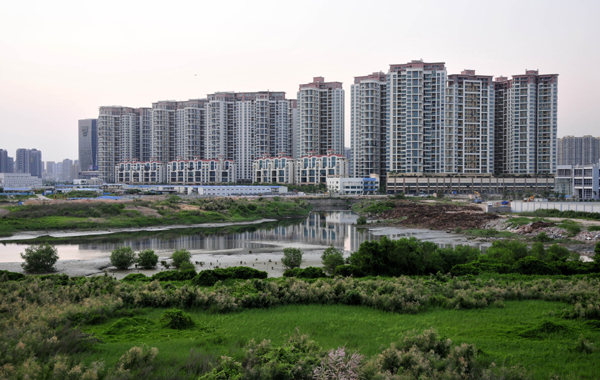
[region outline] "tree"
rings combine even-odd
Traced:
[[[284,248],[283,253],[282,263],[287,269],[291,269],[299,267],[302,261],[302,253],[300,249],[296,248]]]
[[[153,250],[149,249],[142,251],[138,254],[138,261],[137,261],[139,266],[144,269],[152,269],[156,267],[158,262],[159,257],[155,253]]]
[[[362,216],[358,216],[360,217],[358,218],[356,223],[358,224],[356,225],[364,225],[368,222],[367,221],[366,217]]]
[[[30,273],[35,273],[54,272],[55,270],[54,265],[58,259],[57,249],[49,244],[45,243],[37,246],[28,247],[25,249],[25,253],[21,253],[21,257],[25,262],[21,265],[24,271]]]
[[[321,257],[323,266],[325,271],[328,275],[332,275],[337,267],[344,264],[343,252],[331,246],[324,251]]]
[[[120,270],[127,270],[136,260],[135,254],[131,247],[122,247],[116,249],[111,252],[110,261],[113,266]]]
[[[597,242],[594,249],[594,256],[593,258],[595,262],[596,263],[600,264],[600,242]]]
[[[191,261],[191,255],[189,251],[185,249],[179,249],[181,250],[176,250],[172,255],[171,257],[172,261],[172,265],[177,268],[179,268],[180,267],[182,263],[186,262],[190,263]]]

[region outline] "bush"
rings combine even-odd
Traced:
[[[164,323],[165,326],[174,329],[185,329],[193,327],[195,324],[190,315],[186,313],[179,309],[172,309],[164,312],[163,316],[159,320]]]
[[[535,239],[536,241],[541,242],[548,242],[554,240],[545,233],[547,232],[540,232]]]
[[[513,269],[514,272],[526,275],[548,275],[557,274],[558,271],[554,268],[549,266],[544,262],[538,259],[531,256],[529,256],[519,260],[514,266]]]
[[[158,262],[159,257],[155,253],[153,250],[149,249],[142,251],[138,254],[138,261],[137,261],[139,266],[144,269],[152,269],[156,267]]]
[[[265,279],[268,277],[268,273],[264,271],[260,271],[253,268],[240,266],[241,267],[219,268],[212,270],[206,270],[202,271],[192,279],[192,284],[199,286],[213,286],[217,281],[221,281],[229,279]]]
[[[366,217],[362,216],[361,216],[357,219],[356,224],[359,225],[364,225],[368,222],[367,221]]]
[[[54,272],[55,270],[54,265],[58,259],[57,249],[49,244],[45,243],[37,246],[28,247],[25,249],[25,253],[21,253],[21,257],[25,262],[21,265],[24,271],[30,273],[35,273]]]
[[[196,272],[196,269],[194,265],[190,262],[184,262],[179,266],[179,270],[181,271],[190,270]]]
[[[121,281],[126,282],[147,282],[151,280],[150,278],[141,273],[133,273],[124,277]]]
[[[296,268],[300,266],[302,261],[302,253],[300,249],[294,248],[285,248],[283,251],[282,263],[286,268],[291,269]]]
[[[4,270],[0,270],[0,282],[7,281],[19,281],[27,277],[27,276],[21,273],[16,272],[12,272]]]
[[[116,249],[112,251],[110,258],[111,265],[115,266],[118,270],[125,270],[129,268],[136,261],[135,254],[130,247],[122,247]]]
[[[182,250],[177,250],[173,253],[171,257],[172,261],[172,265],[178,269],[183,262],[188,262],[188,264],[191,260],[191,256],[190,252],[184,249],[180,249]]]
[[[352,276],[353,277],[362,277],[363,273],[359,270],[359,268],[353,265],[341,265],[335,268],[334,274],[339,276],[348,277]]]
[[[165,281],[185,281],[193,279],[197,274],[195,270],[172,270],[168,271],[165,271],[157,273],[152,276],[152,280]]]
[[[338,266],[344,265],[344,260],[343,256],[342,251],[338,250],[333,247],[328,247],[323,253],[321,257],[322,260],[323,268],[327,274],[332,275],[335,271]]]
[[[600,264],[600,242],[597,242],[595,245],[594,252],[594,256],[593,258],[596,263]]]
[[[287,269],[282,276],[287,277],[292,277],[309,279],[322,278],[327,277],[326,273],[324,272],[322,268],[314,267],[308,267],[304,269],[299,268]]]

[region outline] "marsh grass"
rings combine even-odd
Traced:
[[[162,329],[158,322],[162,314],[161,310],[148,310],[143,319],[145,328],[141,329],[130,328],[127,334],[108,334],[121,319],[109,321],[105,324],[83,328],[88,333],[106,342],[96,346],[94,353],[85,362],[104,360],[112,366],[129,347],[144,343],[159,350],[163,361],[183,362],[188,359],[192,350],[206,356],[227,355],[241,360],[239,349],[252,339],[258,342],[268,338],[275,345],[282,345],[297,329],[302,333],[306,333],[326,351],[343,346],[350,352],[357,352],[369,358],[413,330],[422,331],[433,327],[443,336],[452,340],[456,344],[467,343],[476,345],[484,360],[507,366],[521,365],[533,370],[534,379],[547,379],[551,374],[566,379],[593,379],[600,370],[600,352],[591,351],[584,355],[575,350],[576,338],[581,335],[586,342],[599,342],[600,332],[582,321],[548,318],[548,314],[560,314],[564,304],[544,301],[509,301],[504,303],[504,309],[492,307],[486,309],[458,310],[435,309],[416,315],[399,315],[359,306],[329,305],[298,305],[278,307],[266,310],[255,309],[225,314],[214,314],[204,311],[194,311],[190,313],[197,325],[192,329],[178,331]]]

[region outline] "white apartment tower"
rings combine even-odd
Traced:
[[[206,127],[206,113],[205,109],[206,99],[195,99],[187,101],[179,102],[175,113],[175,124],[174,135],[175,159],[191,160],[195,157],[204,157],[204,151],[205,147],[204,140],[204,135]]]
[[[285,92],[260,91],[262,92],[230,93],[215,93],[208,96],[206,143],[206,159],[213,159],[223,158],[236,161],[236,177],[238,181],[251,182],[253,176],[252,165],[254,160],[265,154],[274,156],[279,153],[292,154],[293,147],[292,136],[294,118],[293,113],[295,101],[286,99]]]
[[[494,170],[494,91],[493,76],[475,75],[475,70],[464,70],[461,74],[449,75],[446,91],[445,103],[445,120],[443,153],[444,151],[443,172],[448,173],[481,174],[492,174]]]
[[[312,83],[300,85],[297,101],[298,113],[298,156],[302,157],[310,155],[325,155],[329,153],[344,155],[344,92],[341,82],[325,82],[324,77],[315,77]]]
[[[503,159],[502,163],[495,164],[498,169],[502,167],[504,173],[513,174],[551,174],[556,172],[557,140],[557,98],[558,74],[552,74],[540,75],[537,70],[526,70],[525,74],[513,76],[511,81],[504,77],[497,78],[495,82],[496,92],[496,120],[499,121],[501,115],[505,115],[506,120],[502,130],[496,132],[497,158]]]
[[[557,154],[557,165],[588,165],[598,163],[600,159],[600,137],[595,137],[588,135],[582,137],[568,136],[558,139]]]
[[[100,107],[97,125],[98,129],[98,167],[100,179],[106,182],[114,182],[114,168],[117,163],[123,161],[122,155],[124,151],[121,144],[122,138],[122,125],[128,123],[128,115],[134,114],[134,109],[129,107],[113,106]]]
[[[391,64],[388,76],[389,131],[387,143],[388,170],[400,173],[416,173],[421,174],[444,173],[445,153],[443,148],[445,144],[444,127],[444,103],[447,77],[445,63],[427,63],[420,60],[404,64]]]
[[[385,178],[387,171],[387,156],[386,149],[388,132],[387,128],[388,122],[387,75],[381,72],[365,76],[355,77],[354,84],[351,85],[351,151],[349,173],[351,177],[368,177],[374,173]]]
[[[151,158],[149,159],[164,163],[175,159],[175,116],[177,105],[177,101],[160,101],[152,104],[151,140]]]

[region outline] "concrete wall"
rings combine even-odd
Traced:
[[[576,211],[591,212],[600,213],[600,203],[596,202],[530,202],[515,201],[511,202],[511,212],[531,212],[540,209],[556,209],[562,211],[569,211],[567,210]]]

